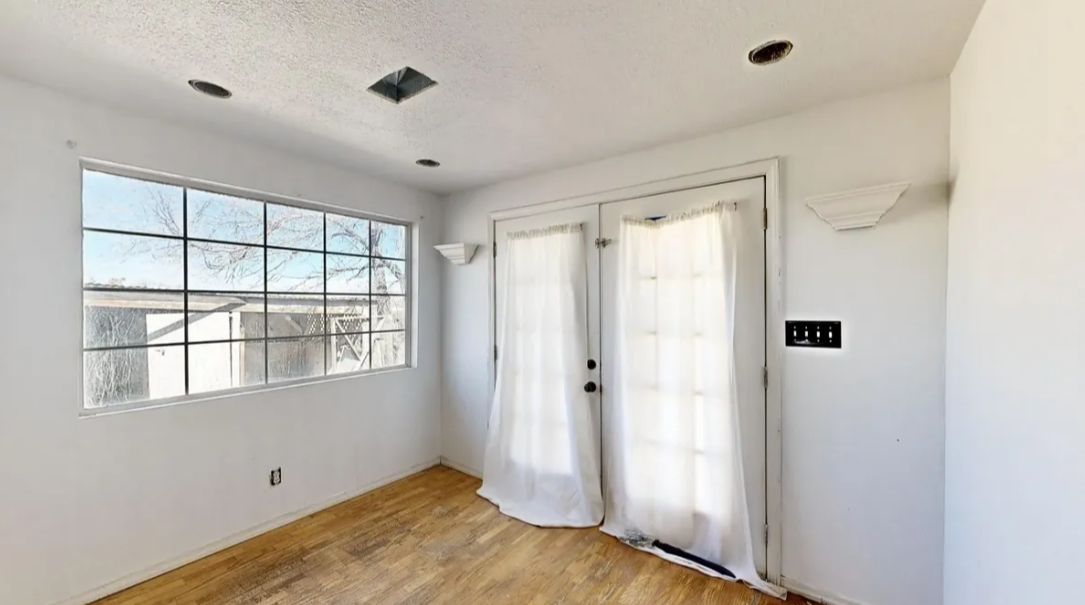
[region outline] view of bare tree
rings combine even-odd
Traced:
[[[183,336],[174,341],[185,355],[182,365],[166,360],[173,346],[154,348],[153,342],[181,331],[190,337],[195,324],[215,316],[225,320],[195,327],[206,332],[209,326],[236,326],[215,339],[235,340],[236,346],[252,345],[252,352],[266,363],[199,367],[200,376],[220,376],[223,384],[257,383],[403,364],[406,345],[406,230],[400,225],[193,190],[158,184],[97,173],[91,229],[104,233],[85,234],[86,287],[109,290],[85,293],[86,406],[96,407],[156,397],[152,383],[168,390],[180,366],[184,385],[196,354],[211,354],[207,348],[192,349]],[[192,295],[178,295],[177,272],[187,256],[187,290],[202,292],[200,304],[216,303],[202,312],[192,312]],[[150,314],[164,313],[166,323],[157,323],[152,338]],[[236,340],[246,327],[257,336]]]
[[[327,269],[311,267],[301,275],[286,275],[300,266],[295,260],[310,253],[300,248],[312,248],[310,242],[323,242],[327,236],[329,248],[337,253],[362,256],[403,245],[402,236],[395,242],[388,242],[396,236],[389,228],[370,228],[367,220],[327,213],[327,235],[324,222],[296,213],[285,213],[267,221],[267,241],[293,249],[267,258],[266,283],[273,283],[284,277],[290,277],[291,286],[284,290],[290,292],[322,291],[324,281],[369,279],[367,271],[372,271],[372,293],[385,293],[395,284],[402,284],[405,277],[404,262],[375,257],[360,265],[328,263]],[[204,199],[197,202],[189,201],[188,216],[190,231],[199,229],[214,232],[214,239],[224,242],[190,241],[189,263],[198,263],[211,274],[228,283],[239,283],[264,274],[264,250],[260,247],[227,243],[263,244],[264,211],[254,212],[250,207],[223,203],[216,199]],[[144,191],[151,203],[141,206],[147,223],[160,226],[167,235],[182,237],[185,229],[175,221],[172,202],[160,188],[148,185]],[[123,253],[131,256],[174,261],[182,252],[168,240],[142,239],[131,242]],[[209,229],[205,224],[212,221],[214,225]],[[102,285],[126,286],[122,283]],[[319,216],[317,212],[303,211]]]

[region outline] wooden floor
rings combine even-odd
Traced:
[[[782,602],[735,584],[711,578],[625,546],[596,529],[540,529],[501,515],[495,507],[475,494],[480,481],[445,467],[436,467],[310,516],[98,602],[98,605],[307,605],[501,603],[538,605],[551,603],[777,605]],[[794,597],[790,603],[806,603]]]

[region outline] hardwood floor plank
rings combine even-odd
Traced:
[[[711,578],[628,547],[595,529],[546,529],[533,527],[500,514],[495,507],[475,494],[480,481],[446,467],[437,467],[404,479],[205,558],[100,601],[95,605],[451,605],[463,603],[657,605],[778,605],[782,602],[735,584]],[[794,597],[789,603],[806,603]]]

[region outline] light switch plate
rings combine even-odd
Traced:
[[[842,345],[842,325],[840,321],[786,321],[785,328],[786,346],[791,347],[818,348],[831,348],[840,349]]]

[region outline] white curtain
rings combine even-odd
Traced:
[[[733,344],[738,230],[732,225],[733,206],[720,203],[709,208],[653,221],[623,217],[619,241],[617,374],[607,386],[617,389],[607,431],[607,513],[603,531],[670,560],[725,578],[710,568],[652,546],[655,540],[729,569],[738,579],[778,597],[780,591],[760,579],[755,568],[743,470]]]
[[[501,512],[534,525],[584,527],[599,525],[603,515],[597,436],[592,427],[591,398],[582,388],[588,380],[586,334],[586,261],[581,224],[574,224],[509,234],[504,284],[505,289],[496,389],[491,411],[484,461],[484,482],[478,493],[499,506]]]

